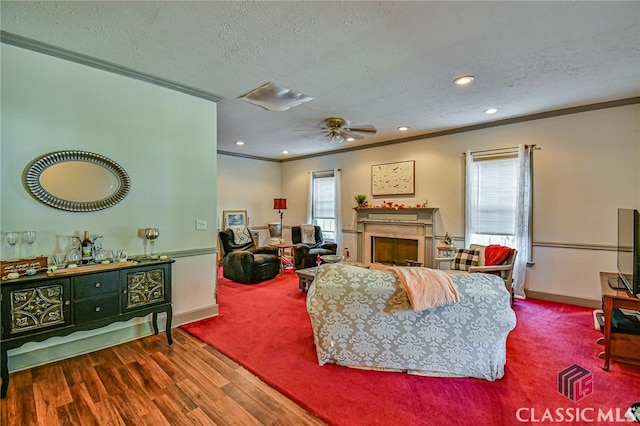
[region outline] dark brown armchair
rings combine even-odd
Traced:
[[[233,281],[241,283],[256,283],[273,278],[280,272],[280,261],[277,247],[266,246],[257,248],[252,239],[247,244],[235,244],[233,230],[227,229],[219,232],[219,236],[223,252],[223,276]]]
[[[318,255],[335,255],[337,250],[337,244],[333,243],[325,243],[321,229],[319,226],[314,226],[314,230],[315,244],[302,244],[301,226],[293,226],[291,230],[292,238],[292,243],[295,244],[294,251],[294,263],[296,269],[302,269],[316,266],[316,260]]]

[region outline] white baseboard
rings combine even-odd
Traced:
[[[152,316],[136,318],[128,321],[114,323],[98,329],[93,330],[79,331],[63,337],[53,337],[43,342],[32,342],[8,351],[8,367],[10,372],[18,371],[88,353],[151,335],[153,331],[150,320]],[[218,315],[218,304],[192,311],[174,315],[172,319],[172,328],[191,322]],[[166,328],[166,317],[165,313],[158,313],[158,327],[161,332]]]
[[[527,298],[537,299],[567,304],[587,307],[594,308],[599,308],[602,306],[602,302],[599,300],[590,299],[567,296],[526,290]]]

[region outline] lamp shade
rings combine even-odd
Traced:
[[[285,198],[274,198],[274,204],[273,209],[282,210],[283,210],[287,209],[286,200]]]

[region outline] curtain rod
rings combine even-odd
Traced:
[[[504,151],[516,150],[520,147],[516,146],[515,146],[513,147],[500,148],[492,149],[475,151],[471,151],[472,154],[489,152]],[[531,147],[533,151],[534,150],[542,150],[535,144],[531,144],[533,145],[525,145],[525,147]],[[461,154],[466,156],[466,151]]]
[[[323,173],[332,172],[336,169],[330,169],[328,170],[312,171],[307,172],[309,173]],[[338,168],[337,171],[342,171],[342,169]]]

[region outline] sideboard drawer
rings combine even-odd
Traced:
[[[96,320],[112,317],[117,317],[119,313],[119,294],[113,294],[111,295],[84,300],[74,303],[76,324],[87,323]]]
[[[80,299],[98,297],[106,294],[119,292],[119,283],[120,271],[112,271],[101,273],[84,275],[78,276],[73,278],[74,288],[74,299]]]

